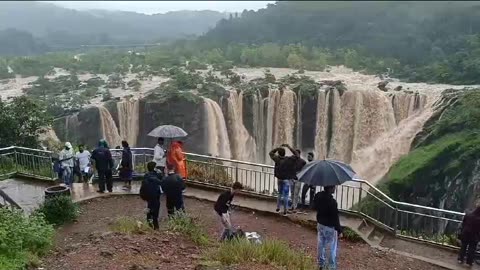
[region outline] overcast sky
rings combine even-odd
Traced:
[[[131,11],[149,14],[160,13],[164,13],[169,11],[184,10],[210,10],[234,12],[240,12],[246,9],[251,9],[255,10],[266,7],[267,3],[273,3],[276,1],[156,1],[158,2],[152,1],[41,1],[44,2],[48,2],[65,7],[79,10],[92,9],[101,9],[114,10]]]

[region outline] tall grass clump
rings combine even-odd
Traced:
[[[0,208],[0,270],[10,270],[25,269],[28,264],[38,262],[38,257],[46,254],[53,244],[53,239],[54,231],[53,226],[49,224],[41,213],[34,213],[29,216],[18,210],[12,210],[4,208]]]
[[[44,199],[45,200],[36,211],[43,214],[45,217],[46,221],[53,225],[58,226],[74,221],[78,217],[79,213],[79,209],[78,204],[74,202],[70,196],[66,195],[62,195]]]
[[[172,231],[178,232],[184,234],[188,237],[195,243],[199,245],[207,245],[211,242],[207,234],[196,222],[197,220],[189,216],[183,212],[177,212],[169,219],[168,223],[168,229]]]
[[[251,262],[271,265],[288,269],[305,270],[316,269],[316,265],[313,259],[302,252],[294,250],[285,243],[277,240],[266,240],[261,244],[254,244],[245,239],[235,239],[230,241],[222,242],[219,247],[207,254],[208,261],[217,261],[224,265],[233,265]]]
[[[131,217],[120,217],[111,225],[111,229],[115,232],[117,232],[129,234],[142,234],[144,233],[153,231],[153,229],[145,223],[135,219]]]

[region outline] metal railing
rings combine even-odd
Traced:
[[[366,180],[355,179],[336,188],[335,196],[340,210],[344,212],[359,215],[396,235],[444,245],[453,245],[453,237],[458,227],[462,221],[464,213],[395,201]],[[273,173],[273,166],[195,154],[187,153],[188,181],[204,183],[221,187],[228,187],[235,181],[241,182],[248,192],[274,198],[278,193],[278,185]],[[17,174],[52,180],[56,178],[53,168],[52,152],[18,147],[0,148],[0,176],[9,176]],[[132,148],[134,171],[137,175],[146,172],[146,164],[153,159],[153,148]],[[119,149],[111,149],[116,165],[120,162],[121,154]],[[307,193],[307,201],[311,199]]]

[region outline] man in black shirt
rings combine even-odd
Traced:
[[[185,189],[185,185],[183,180],[179,174],[175,173],[175,164],[167,164],[167,168],[168,172],[167,176],[161,181],[161,185],[162,189],[166,196],[166,203],[168,215],[171,216],[177,211],[184,211],[183,194],[183,190]]]
[[[235,182],[230,190],[223,192],[218,198],[214,206],[214,209],[219,216],[223,227],[223,232],[220,239],[222,241],[226,239],[230,238],[233,232],[233,228],[231,223],[230,214],[230,206],[235,194],[239,191],[243,189],[242,183]]]
[[[160,210],[160,198],[162,191],[159,178],[157,173],[155,172],[156,164],[155,162],[149,162],[147,165],[148,172],[144,175],[144,179],[141,185],[140,192],[140,196],[143,200],[147,202],[148,213],[147,214],[147,221],[155,230],[159,230],[159,222],[158,222]]]
[[[342,228],[339,221],[339,214],[336,200],[334,199],[332,194],[335,192],[335,186],[326,186],[323,191],[316,194],[314,200],[314,207],[317,212],[318,247],[318,262],[320,269],[327,269],[336,270],[337,243],[342,234]],[[327,246],[330,250],[329,262],[327,264],[325,256]]]
[[[98,181],[99,189],[97,192],[101,193],[105,193],[105,184],[109,192],[112,192],[113,182],[112,175],[112,171],[114,164],[112,156],[107,143],[105,140],[100,140],[98,144],[98,148],[93,151],[91,158],[94,161],[98,176]]]

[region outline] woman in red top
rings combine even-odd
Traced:
[[[184,153],[183,144],[183,142],[179,141],[173,141],[168,152],[167,158],[167,162],[174,165],[175,167],[176,173],[177,173],[184,179],[186,179],[188,175],[187,171],[186,162],[186,157]]]

